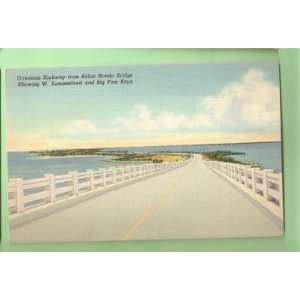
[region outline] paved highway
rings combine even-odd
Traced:
[[[269,236],[280,236],[283,230],[280,222],[267,211],[227,181],[216,174],[205,165],[200,156],[196,156],[189,164],[183,167],[121,187],[52,214],[11,230],[11,238],[12,242],[30,243],[35,242],[100,241],[107,240],[184,239],[238,237]]]

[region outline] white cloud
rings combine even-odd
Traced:
[[[129,115],[120,117],[112,121],[112,126],[101,128],[97,127],[96,123],[88,119],[79,119],[71,120],[54,131],[53,127],[49,136],[44,132],[34,135],[23,133],[19,135],[14,132],[8,133],[8,147],[12,150],[25,150],[53,148],[66,148],[98,146],[113,146],[179,144],[183,143],[188,144],[201,142],[206,143],[231,142],[268,141],[280,139],[280,94],[279,87],[265,78],[264,73],[258,70],[251,69],[238,81],[227,84],[219,93],[205,97],[199,100],[199,106],[195,105],[195,110],[193,114],[187,115],[170,111],[164,111],[155,115],[148,107],[141,105],[135,106]],[[147,135],[130,135],[122,134],[122,131],[141,132],[156,132],[150,139]],[[177,129],[196,129],[196,131],[180,133]],[[99,139],[100,134],[106,134],[107,139]],[[86,135],[87,139],[77,139],[81,135]],[[233,128],[241,129],[241,132],[233,132]],[[277,131],[268,129],[277,127]],[[171,134],[168,130],[174,130]]]
[[[90,134],[94,134],[97,132],[97,128],[96,124],[91,121],[87,119],[76,119],[78,120],[73,120],[67,123],[64,127],[62,131],[64,134],[71,135]]]
[[[72,136],[83,135],[83,134],[90,135],[94,135],[104,133],[115,133],[120,131],[120,129],[115,127],[105,128],[101,128],[97,127],[96,123],[92,122],[91,120],[85,119],[77,119],[69,121],[62,127],[63,128],[57,131],[61,132],[66,135]]]
[[[280,94],[279,87],[273,83],[265,79],[263,72],[253,69],[251,69],[245,74],[239,82],[234,82],[226,85],[220,93],[214,96],[205,97],[202,101],[202,108],[217,125],[232,125],[245,127],[258,128],[271,126],[280,124]]]
[[[146,105],[136,105],[127,116],[121,116],[112,121],[111,127],[102,128],[98,128],[96,124],[90,120],[86,119],[79,119],[68,122],[63,128],[62,132],[67,135],[78,135],[85,134],[94,135],[104,133],[120,133],[121,131],[142,132],[152,132],[176,130],[182,129],[191,130],[200,130],[205,131],[210,130],[231,132],[234,128],[242,130],[249,130],[268,129],[273,126],[279,127],[280,123],[280,94],[278,86],[265,78],[263,72],[255,69],[251,69],[238,81],[229,83],[217,94],[205,97],[199,100],[199,106],[195,105],[195,112],[190,115],[168,111],[163,111],[155,115]]]
[[[192,129],[211,126],[210,121],[205,115],[197,115],[190,117],[172,112],[165,111],[155,116],[152,113],[147,107],[142,105],[139,105],[134,107],[134,108],[128,117],[120,117],[115,120],[115,124],[123,129],[130,131],[148,131],[161,130],[184,129]]]
[[[254,129],[261,128],[267,128],[271,126],[280,124],[280,94],[278,86],[271,82],[265,79],[263,72],[253,69],[251,69],[242,77],[240,81],[229,83],[218,94],[205,97],[200,101],[200,107],[193,115],[189,116],[168,111],[164,111],[155,116],[148,107],[141,105],[135,106],[128,116],[117,118],[114,123],[121,129],[129,131],[148,131],[163,130],[186,129],[218,129],[222,128],[225,129],[230,127]]]

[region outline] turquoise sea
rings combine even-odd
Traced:
[[[70,171],[83,171],[87,169],[94,169],[113,166],[121,163],[107,160],[105,157],[64,157],[58,158],[54,157],[50,158],[46,158],[35,156],[27,152],[8,152],[8,165],[9,177],[21,177],[25,179],[41,177],[48,173],[57,174],[64,174]],[[139,153],[168,151],[171,152],[202,152],[207,151],[228,150],[238,152],[244,152],[246,155],[235,155],[234,157],[238,160],[258,164],[264,168],[273,169],[280,172],[282,169],[281,143],[277,142],[273,142],[271,143],[258,143],[236,144],[222,144],[200,145],[157,146],[145,147],[110,148],[106,150],[126,150],[130,152],[139,152]]]

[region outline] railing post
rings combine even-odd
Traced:
[[[242,184],[243,184],[243,180],[242,171],[240,166],[238,166],[239,183]]]
[[[239,181],[240,178],[239,177],[239,172],[238,167],[239,166],[235,165],[235,175],[236,181],[240,182]]]
[[[115,168],[113,167],[110,168],[112,180],[112,184],[115,184],[116,180],[115,175]]]
[[[126,166],[123,166],[122,169],[122,182],[125,182],[126,178]]]
[[[279,203],[280,201],[280,207],[282,211],[283,208],[282,202],[283,196],[283,184],[282,177],[282,173],[279,173],[278,176],[278,189],[280,196]]]
[[[244,169],[244,177],[245,187],[248,188],[248,167],[246,166],[245,165],[243,171]]]
[[[267,175],[267,170],[264,170],[263,173],[263,182],[264,188],[263,195],[264,193],[264,198],[267,202],[268,198],[268,190]]]
[[[69,173],[72,177],[73,194],[74,195],[76,195],[74,196],[78,195],[78,173],[77,171],[74,171]]]
[[[115,183],[118,183],[119,169],[118,167],[115,167],[114,172]]]
[[[229,171],[229,177],[232,178],[232,166],[230,163],[228,167]]]
[[[130,167],[126,166],[124,168],[125,176],[124,174],[124,179],[125,181],[129,179],[130,179],[129,172],[130,174],[129,168]]]
[[[90,169],[87,170],[87,171],[89,174],[90,185],[90,189],[91,191],[95,189],[94,176],[94,170]]]
[[[103,186],[105,189],[106,185],[106,171],[108,170],[104,169],[103,170],[103,176],[102,174],[103,180]]]
[[[263,192],[265,201],[266,200],[268,200],[268,182],[267,177],[268,173],[274,171],[271,169],[266,169],[264,170],[263,171],[263,181],[264,190]]]
[[[17,209],[17,213],[22,213],[22,212],[24,209],[24,194],[23,183],[23,179],[21,178],[17,178],[15,179],[16,185],[16,199]]]
[[[251,169],[251,173],[252,185],[252,190],[255,194],[256,192],[256,170],[258,170],[258,168],[255,168],[255,167]]]
[[[251,171],[251,187],[253,192],[255,193],[256,192],[255,187],[255,168],[252,168]]]
[[[132,167],[132,173],[133,173],[132,177],[135,178],[136,176],[137,169],[135,165]]]
[[[134,177],[139,177],[139,166],[135,166]]]
[[[49,202],[53,203],[53,201],[54,203],[56,199],[55,184],[55,178],[54,174],[47,174],[43,175],[49,180]]]

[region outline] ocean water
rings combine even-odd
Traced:
[[[278,171],[282,171],[282,159],[281,142],[271,142],[269,143],[256,143],[234,144],[219,144],[197,145],[189,145],[167,146],[136,147],[120,148],[110,148],[113,150],[126,150],[130,152],[159,152],[163,151],[178,152],[198,152],[223,151],[229,151],[246,153],[243,155],[234,155],[233,157],[238,160],[241,161],[260,165],[262,168],[271,169]]]
[[[37,156],[27,152],[8,152],[8,173],[9,177],[29,179],[34,178],[42,177],[46,174],[53,174],[57,175],[61,174],[65,174],[71,171],[77,171],[81,172],[88,169],[92,169],[105,168],[122,164],[125,162],[114,162],[104,157],[87,156],[85,157],[43,157]]]
[[[46,158],[33,155],[27,152],[8,152],[8,169],[9,177],[20,177],[25,179],[41,177],[48,173],[55,174],[64,174],[70,171],[84,171],[87,169],[93,169],[104,168],[121,164],[125,162],[113,162],[104,157],[62,157],[58,158],[54,157],[50,158]],[[138,153],[170,151],[171,152],[198,152],[224,150],[228,150],[238,152],[244,152],[246,155],[235,155],[234,157],[238,160],[250,163],[258,164],[264,168],[273,169],[277,171],[282,171],[281,150],[281,143],[275,142],[272,143],[231,144],[197,145],[164,146],[111,148],[107,150],[125,150],[131,152],[140,152]]]

